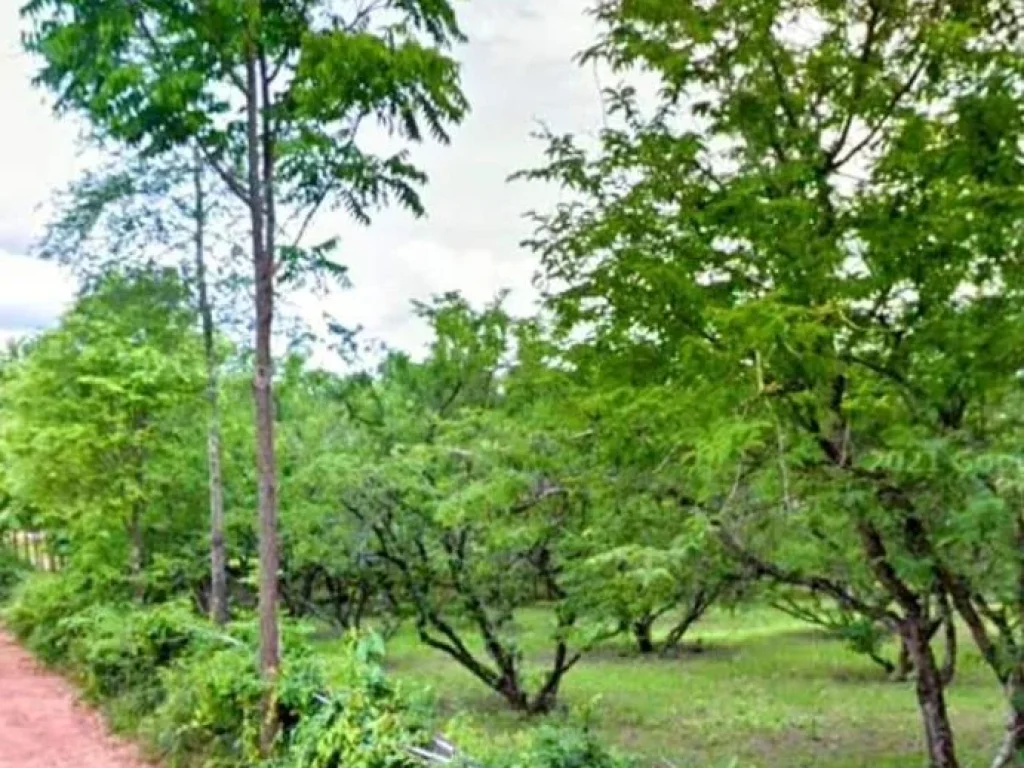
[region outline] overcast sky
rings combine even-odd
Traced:
[[[355,228],[341,213],[325,215],[316,233],[342,236],[341,260],[349,266],[353,289],[333,294],[323,305],[310,301],[301,310],[313,322],[326,310],[348,325],[363,325],[370,336],[411,349],[421,345],[426,335],[409,313],[409,300],[452,289],[462,290],[474,302],[484,302],[502,288],[512,288],[511,309],[525,312],[534,301],[529,282],[536,263],[516,245],[530,229],[521,216],[526,209],[549,206],[557,192],[522,183],[506,184],[509,173],[536,163],[543,146],[529,136],[542,121],[558,131],[591,132],[600,124],[600,102],[594,73],[573,63],[572,55],[593,40],[593,24],[584,12],[591,0],[473,0],[458,5],[470,43],[458,51],[473,114],[455,133],[450,147],[424,146],[415,155],[432,179],[424,195],[429,217],[418,221],[397,210],[379,215],[370,229]],[[0,339],[51,325],[67,303],[74,284],[55,267],[27,256],[45,221],[45,203],[81,169],[83,162],[75,156],[75,126],[55,120],[41,94],[30,86],[33,64],[19,49],[18,0],[0,0],[0,90],[6,110],[0,125]]]

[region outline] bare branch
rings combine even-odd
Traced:
[[[851,107],[845,119],[838,137],[831,147],[826,151],[825,162],[826,169],[831,170],[832,163],[845,146],[856,115],[856,104],[860,99],[867,81],[867,69],[874,51],[874,46],[879,25],[882,17],[881,10],[875,2],[869,2],[870,12],[866,25],[865,38],[858,60],[858,64],[851,91]]]

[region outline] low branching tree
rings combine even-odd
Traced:
[[[562,680],[593,640],[579,624],[567,583],[588,516],[587,500],[563,485],[550,468],[558,462],[557,449],[547,435],[531,433],[500,418],[499,424],[488,417],[468,417],[440,428],[432,441],[401,449],[389,459],[380,458],[354,472],[342,503],[375,538],[376,555],[387,568],[396,599],[410,606],[421,641],[450,656],[519,711],[542,714],[554,708]],[[539,581],[544,587],[554,616],[551,636],[555,656],[536,687],[530,689],[528,669],[531,664],[517,634],[517,612],[534,601],[531,584]]]
[[[899,636],[898,629],[890,623],[882,622],[851,605],[814,591],[777,585],[771,603],[774,608],[815,627],[846,643],[851,650],[868,658],[883,670],[893,682],[906,682],[914,670],[908,648]],[[940,674],[944,685],[950,685],[955,674],[957,651],[956,625],[948,597],[941,590],[936,598],[939,602],[939,612],[930,629],[930,638],[933,643],[939,638],[944,644],[944,654]],[[898,655],[894,658],[887,653],[886,645],[895,637]],[[873,600],[861,597],[860,601],[870,604]]]
[[[1013,541],[1013,482],[978,466],[977,457],[1005,445],[1010,394],[1019,388],[1023,301],[1019,207],[1024,203],[1019,13],[1001,3],[651,2],[604,0],[596,9],[604,34],[584,59],[602,61],[621,72],[643,67],[661,86],[649,111],[631,87],[609,93],[612,114],[597,151],[587,152],[570,137],[551,137],[548,166],[529,176],[563,184],[568,200],[539,221],[533,244],[542,259],[553,309],[568,331],[567,346],[610,357],[620,369],[643,367],[646,388],[660,387],[665,403],[681,403],[676,453],[666,453],[666,470],[679,476],[681,515],[702,515],[737,561],[752,574],[817,592],[897,630],[911,657],[930,767],[956,768],[958,761],[941,672],[930,642],[944,593],[966,623],[978,628],[982,595],[1008,592],[978,573],[977,554],[993,532]],[[986,639],[975,629],[975,641],[987,656]]]
[[[413,619],[421,641],[451,656],[517,710],[536,714],[554,708],[562,679],[603,631],[607,622],[585,622],[575,585],[582,583],[574,570],[584,554],[585,532],[593,511],[580,470],[581,446],[566,424],[550,418],[558,409],[548,385],[527,363],[530,334],[507,316],[497,301],[477,313],[460,296],[448,295],[419,308],[437,337],[422,364],[397,355],[386,361],[377,381],[348,398],[354,420],[365,438],[340,458],[335,482],[341,504],[356,524],[358,541],[370,540],[372,565],[385,571],[381,584],[394,608]],[[553,617],[550,638],[555,655],[536,683],[517,625],[519,611],[535,602],[540,591]]]

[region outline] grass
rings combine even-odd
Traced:
[[[691,632],[690,643],[699,641],[702,651],[685,653],[673,659],[639,659],[623,641],[599,647],[565,678],[563,700],[570,712],[583,712],[603,740],[643,757],[646,763],[687,768],[910,768],[924,764],[913,683],[889,683],[876,665],[798,621],[767,608],[751,608],[738,612],[713,614]],[[411,629],[404,629],[388,645],[389,668],[401,681],[431,687],[460,738],[483,745],[511,741],[538,724],[505,711],[502,701],[448,657],[419,643]],[[965,637],[954,683],[947,696],[964,768],[987,766],[1001,735],[1002,705],[999,688]],[[552,650],[543,643],[552,619],[540,608],[518,616],[524,653],[537,670]]]

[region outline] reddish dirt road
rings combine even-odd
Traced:
[[[0,768],[143,768],[144,764],[133,748],[110,737],[98,716],[77,703],[75,692],[64,680],[42,668],[7,635],[0,632]]]

